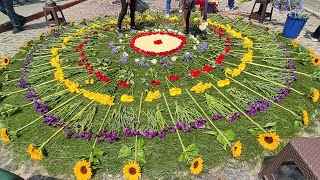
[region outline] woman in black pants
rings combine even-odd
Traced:
[[[121,33],[122,32],[121,28],[122,22],[124,18],[127,13],[127,9],[129,5],[130,9],[130,17],[131,21],[130,23],[131,29],[138,30],[139,30],[135,25],[135,6],[136,0],[121,0],[121,7],[122,7],[121,11],[119,15],[117,27],[118,27],[118,31]]]

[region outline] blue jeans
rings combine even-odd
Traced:
[[[170,13],[171,5],[171,0],[166,0],[166,14],[169,14]]]
[[[230,9],[234,8],[234,0],[228,0],[228,6]]]
[[[13,0],[0,0],[0,11],[4,14],[8,16],[15,30],[16,29],[22,29],[22,23],[25,17],[19,15],[15,13],[13,6]]]

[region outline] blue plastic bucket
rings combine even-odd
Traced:
[[[302,30],[304,26],[308,19],[309,18],[299,18],[297,13],[291,13],[293,14],[288,14],[287,17],[284,27],[282,35],[287,38],[297,38]]]

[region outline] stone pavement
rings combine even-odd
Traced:
[[[22,15],[26,17],[36,13],[41,12],[43,11],[43,7],[47,1],[48,0],[30,0],[30,3],[22,5],[15,7],[14,8],[17,14],[18,14]],[[0,24],[2,24],[6,22],[9,22],[9,20],[8,16],[7,16],[2,13],[0,13]],[[74,0],[58,0],[56,1],[58,5],[62,5],[72,1]]]
[[[30,39],[37,38],[37,35],[48,30],[46,26],[44,17],[28,23],[25,28],[26,30],[18,34],[14,35],[9,31],[0,34],[0,56],[5,55],[11,56],[17,52],[19,46]],[[110,15],[116,15],[120,9],[120,4],[112,5],[114,6],[109,5],[108,0],[88,0],[86,1],[64,10],[63,11],[67,21],[76,20],[80,20],[84,18],[91,19],[97,15],[103,15],[107,13]],[[37,179],[41,179],[39,175],[47,176],[46,170],[37,162],[30,161],[22,162],[17,162],[14,158],[14,154],[8,150],[9,148],[0,144],[0,168],[7,169],[27,179],[28,178],[37,176]],[[257,179],[257,174],[260,170],[260,166],[252,168],[244,164],[241,168],[227,167],[218,167],[211,170],[207,173],[204,173],[195,178],[198,180],[207,180],[218,179],[225,180],[229,179],[246,180],[250,180]],[[306,35],[309,31],[314,31],[320,23],[318,18],[312,15],[298,38],[299,42],[303,45],[309,48],[314,48],[320,56],[320,52],[319,43],[312,42]],[[265,21],[264,25],[268,25],[274,30],[282,29],[286,18],[286,13],[281,13],[275,10],[271,22]],[[232,12],[221,12],[232,17],[235,17],[241,14],[248,15],[253,5],[253,2],[248,2],[243,4],[236,10]],[[148,0],[150,6],[153,11],[163,11],[165,8],[165,0]],[[94,177],[94,179],[121,179],[121,175],[113,176],[103,173]],[[172,0],[172,5],[173,9],[178,9],[178,1]],[[62,174],[56,178],[67,179],[73,179],[68,175],[64,175]],[[316,9],[320,9],[320,3],[308,4]],[[226,4],[226,0],[219,6],[222,11]],[[311,135],[304,133],[301,136],[307,137]],[[320,135],[320,126],[317,130],[317,135]],[[320,1],[318,0],[307,0],[310,1]]]

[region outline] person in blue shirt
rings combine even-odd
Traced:
[[[23,31],[23,27],[26,22],[26,17],[16,14],[13,7],[13,0],[0,0],[0,10],[1,12],[9,17],[10,21],[14,28],[13,31],[14,34]]]

